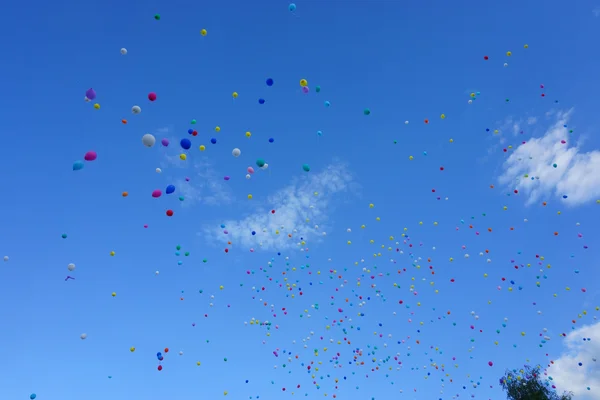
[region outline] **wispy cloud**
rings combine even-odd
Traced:
[[[592,12],[596,18],[597,17],[600,16],[600,7],[597,7],[593,9]]]
[[[189,206],[199,202],[209,205],[223,205],[230,204],[233,200],[233,196],[231,188],[226,184],[214,165],[207,157],[195,158],[192,160],[181,160],[180,155],[175,146],[171,145],[165,150],[161,164],[164,173],[169,174],[171,169],[176,168],[181,172],[185,169],[189,182],[178,172],[177,177],[173,177],[173,183],[177,188],[179,194],[185,198],[183,206]],[[171,144],[178,143],[178,139],[173,137],[168,137],[172,129],[166,128],[161,128],[156,131],[158,142],[163,138],[167,138]]]
[[[572,144],[573,139],[565,127],[570,119],[573,109],[565,112],[560,111],[551,113],[555,122],[548,128],[543,136],[532,139],[516,148],[503,165],[504,170],[499,179],[500,183],[519,190],[522,194],[526,196],[528,205],[548,196],[562,197],[566,195],[568,197],[561,200],[570,205],[578,205],[596,198],[600,197],[600,165],[600,151],[582,152],[578,144]]]
[[[268,208],[260,208],[254,213],[240,220],[229,220],[224,222],[228,234],[224,235],[224,230],[217,226],[204,226],[204,234],[219,242],[232,241],[234,245],[247,249],[251,248],[268,250],[273,249],[281,250],[295,248],[303,248],[302,242],[309,244],[320,240],[325,234],[325,226],[332,211],[332,199],[336,194],[357,188],[352,184],[352,177],[345,165],[341,164],[332,164],[321,172],[299,179],[270,196],[267,201]],[[274,215],[269,210],[275,210]],[[252,235],[253,230],[256,234]]]
[[[600,363],[596,361],[600,354],[600,323],[594,323],[596,324],[584,326],[569,333],[565,339],[564,344],[566,348],[565,352],[551,365],[547,372],[560,391],[566,390],[572,392],[577,399],[588,400],[600,400]],[[586,390],[589,386],[592,390]],[[582,363],[581,367],[578,363]]]

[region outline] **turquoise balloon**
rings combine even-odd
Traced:
[[[302,167],[305,172],[309,172],[310,170],[310,166],[308,164],[304,164]]]
[[[73,165],[73,171],[77,171],[83,169],[84,165],[83,161],[76,161]]]

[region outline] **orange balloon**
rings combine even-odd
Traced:
[[[165,348],[164,351],[166,353],[170,352],[169,351],[169,348]]]
[[[127,124],[127,120],[126,119],[122,119],[121,121],[123,124]]]
[[[122,193],[122,195],[123,197],[127,197],[128,195],[128,191],[127,193],[126,191]]]

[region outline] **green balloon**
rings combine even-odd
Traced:
[[[257,166],[262,168],[266,163],[264,159],[258,159],[256,162]]]
[[[309,172],[310,170],[310,166],[308,164],[304,164],[302,167],[305,172]]]
[[[191,122],[191,124],[196,124],[197,121],[194,119],[192,119]]]
[[[189,256],[190,253],[189,252],[185,252],[184,254],[185,256]]]
[[[180,250],[181,248],[180,244],[179,246],[178,244],[176,247],[177,250]]]
[[[365,114],[363,115],[370,115],[370,113],[371,113],[369,109],[364,109],[363,113]]]
[[[159,14],[155,14],[154,17],[155,20],[160,20],[160,18],[161,18]]]

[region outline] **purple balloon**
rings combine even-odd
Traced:
[[[187,177],[184,179],[188,182],[191,180],[189,179],[191,178]]]
[[[87,90],[85,96],[90,100],[94,100],[96,97],[96,92],[91,88]]]
[[[230,176],[225,176],[224,179],[226,181],[230,180]]]
[[[162,193],[161,191],[157,189],[152,192],[152,196],[153,198],[157,198],[161,197]]]
[[[166,139],[162,139],[161,142],[161,144],[166,147],[169,145],[169,140],[165,138]]]

